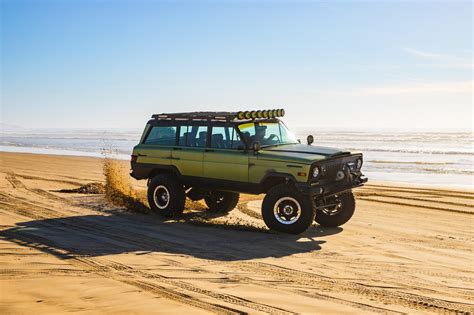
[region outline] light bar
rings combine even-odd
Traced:
[[[236,114],[235,118],[242,120],[246,119],[267,118],[271,118],[282,117],[286,114],[284,109],[272,109],[270,110],[265,110],[241,111],[237,113]]]

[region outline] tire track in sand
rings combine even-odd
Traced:
[[[367,201],[381,203],[396,205],[406,206],[419,208],[435,210],[448,212],[459,213],[465,214],[474,215],[473,211],[466,210],[452,209],[443,208],[431,206],[414,204],[413,203],[401,202],[385,200],[375,198],[367,197],[357,197],[358,200],[362,200]]]
[[[286,268],[260,262],[240,262],[235,264],[243,271],[258,272],[270,276],[279,280],[306,286],[320,288],[330,291],[344,291],[359,296],[364,296],[385,303],[401,305],[420,310],[443,312],[451,312],[456,314],[463,313],[474,313],[474,304],[462,303],[433,298],[395,290],[389,290],[378,287],[372,287],[354,282],[324,277],[316,274]]]
[[[99,262],[98,259],[94,259],[87,257],[75,256],[62,250],[59,250],[53,246],[44,244],[51,244],[51,241],[42,237],[35,235],[27,235],[26,234],[22,236],[22,240],[14,240],[20,245],[30,247],[67,259],[71,264],[75,266],[106,278],[127,284],[156,295],[162,297],[178,302],[219,314],[245,314],[242,311],[222,305],[206,302],[198,299],[189,295],[155,283],[150,283],[141,279],[134,279],[129,273],[121,273],[105,264]]]
[[[175,286],[185,290],[205,295],[223,301],[256,310],[268,313],[275,313],[286,314],[291,312],[285,310],[262,304],[257,304],[248,300],[230,295],[217,293],[192,286],[185,282],[166,279],[165,277],[155,274],[134,269],[134,268],[114,262],[108,267],[122,271],[127,270],[133,274],[137,274],[144,278],[158,280],[167,284]],[[127,238],[106,232],[103,226],[82,220],[78,219],[74,225],[66,224],[65,229],[81,231],[90,235],[106,236],[114,240],[131,244],[136,243]],[[342,299],[326,296],[313,295],[300,290],[291,290],[293,293],[309,297],[321,299],[330,301],[377,313],[384,312],[389,312],[389,310],[371,306]],[[34,211],[36,215],[32,216],[36,219],[45,219],[61,214],[54,210],[35,206]],[[177,242],[170,244],[160,244],[169,247],[181,246]],[[137,234],[132,237],[146,240],[146,236]],[[251,283],[256,285],[265,286],[264,284],[252,281],[248,281],[244,283]],[[19,211],[23,215],[28,215],[28,211]],[[21,208],[21,204],[16,204],[16,209]],[[87,258],[88,263],[91,264],[91,259]],[[84,261],[85,258],[75,258]],[[95,231],[101,231],[100,235]],[[126,233],[130,236],[130,231]],[[109,245],[114,247],[114,244]]]
[[[284,281],[305,286],[318,287],[322,287],[326,290],[343,290],[356,295],[366,296],[384,302],[389,302],[395,304],[402,304],[416,309],[458,312],[473,312],[474,310],[470,304],[460,303],[431,298],[403,292],[369,288],[361,284],[325,278],[314,274],[284,268],[262,263],[253,263],[243,262],[236,265],[240,269],[253,271],[256,274],[266,274]],[[95,259],[80,257],[71,257],[75,259],[81,259],[82,263],[89,265],[96,265],[95,272],[102,272],[105,270],[108,277],[115,277],[117,273],[125,272],[127,275],[126,280],[135,284],[145,290],[163,292],[163,287],[155,283],[145,285],[141,282],[135,283],[136,281],[130,274],[139,276],[146,279],[155,281],[160,280],[162,276],[149,273],[144,273],[129,266],[119,265],[111,265],[100,263]],[[186,290],[201,293],[206,293],[212,297],[222,298],[219,293],[213,292],[200,291],[201,289],[180,281],[185,284],[180,284],[176,287]],[[266,305],[250,308],[275,313],[287,312],[289,311],[274,308],[271,312]],[[95,230],[85,229],[74,224],[66,228],[72,228],[82,232],[94,234]],[[241,304],[243,299],[232,296],[226,296],[224,302],[232,301]],[[39,216],[45,220],[56,211],[49,209],[43,210],[43,215]],[[180,292],[170,292],[169,287],[164,291],[170,294],[178,294],[173,297],[179,300],[183,298]],[[10,180],[14,183],[16,187],[21,188],[22,183],[10,177]],[[23,209],[22,215],[32,215],[27,209]],[[105,236],[102,232],[99,236],[117,237],[108,233]],[[169,285],[171,280],[167,279],[164,284]],[[228,312],[231,310],[227,310],[220,309],[220,311]],[[38,219],[38,213],[32,217]],[[188,296],[184,303],[189,303]],[[124,242],[123,237],[118,240]],[[214,309],[215,306],[206,306]],[[66,213],[55,213],[64,215]],[[203,302],[199,300],[198,304]]]
[[[275,307],[251,301],[238,297],[232,295],[219,293],[197,287],[185,282],[168,279],[163,276],[134,269],[132,267],[115,262],[107,264],[103,263],[99,263],[97,259],[72,256],[73,260],[80,261],[90,266],[102,266],[99,268],[94,268],[94,272],[99,272],[102,276],[112,278],[118,278],[112,273],[117,272],[124,272],[128,274],[125,282],[141,288],[156,291],[161,287],[157,284],[150,283],[144,284],[133,280],[129,275],[138,275],[143,278],[152,280],[192,292],[210,297],[222,302],[232,304],[262,312],[278,314],[292,314],[292,312]],[[72,229],[92,236],[107,237],[113,240],[134,245],[135,243],[124,237],[102,231],[102,226],[96,224],[95,230],[88,222],[78,219],[76,224],[70,224],[63,221],[42,222],[54,229],[57,224],[63,225],[70,230]],[[15,211],[20,214],[37,220],[48,219],[53,215],[65,214],[54,210],[30,204],[26,208],[22,206],[23,202],[18,202],[14,200],[15,198],[1,193],[2,200],[9,199],[11,205],[15,205]],[[168,292],[167,297],[173,297],[177,300],[175,295],[179,292]],[[189,296],[186,295],[180,302],[188,304]],[[29,234],[33,242],[41,237]],[[240,310],[230,309],[226,308],[225,312],[234,311],[240,314]],[[201,308],[204,302],[197,300]],[[44,239],[45,242],[52,244],[50,240]],[[140,235],[141,239],[146,239],[145,235]],[[34,214],[30,212],[34,209]],[[169,287],[166,291],[170,291]],[[209,310],[209,306],[205,309]],[[21,185],[16,186],[21,188]]]

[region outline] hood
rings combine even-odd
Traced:
[[[341,155],[347,155],[351,152],[343,151],[338,149],[326,147],[309,145],[305,144],[289,144],[287,145],[282,145],[265,148],[262,148],[259,152],[259,159],[265,159],[292,161],[302,163],[308,163],[333,157]]]

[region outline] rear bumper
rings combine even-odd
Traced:
[[[296,185],[297,189],[302,193],[314,197],[326,197],[337,194],[354,189],[355,188],[363,186],[369,179],[360,174],[356,176],[351,176],[351,179],[348,181],[342,181],[340,182],[336,181],[329,183],[322,184],[316,183],[312,184],[308,183],[300,183]]]

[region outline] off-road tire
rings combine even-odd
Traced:
[[[185,195],[184,187],[174,175],[162,174],[163,175],[158,175],[151,179],[150,183],[149,183],[147,195],[150,208],[155,212],[166,217],[173,217],[181,215],[184,209],[186,196]],[[168,192],[168,202],[161,200],[156,202],[162,202],[161,208],[155,201],[155,189],[158,193],[163,191]]]
[[[313,222],[315,217],[315,212],[312,201],[309,196],[304,195],[297,191],[296,188],[289,184],[283,184],[271,188],[267,193],[263,201],[262,208],[262,216],[265,223],[271,230],[292,234],[300,234],[309,228]],[[295,214],[295,222],[285,224],[280,222],[276,217],[280,217],[280,221],[282,218],[274,212],[278,212],[279,206],[283,206],[284,202],[290,203],[296,206],[295,208],[299,207],[300,214],[298,218]],[[290,222],[293,220],[289,220],[285,222]],[[294,203],[295,200],[297,204]]]
[[[234,209],[237,205],[240,197],[239,193],[232,192],[218,191],[211,191],[204,199],[206,204],[210,211],[217,213],[227,213]],[[223,198],[220,201],[219,198]]]
[[[315,221],[322,226],[327,227],[337,227],[342,225],[349,221],[353,215],[355,211],[356,204],[354,196],[352,192],[348,192],[341,194],[340,199],[342,203],[340,211],[333,215],[329,215],[322,210],[324,209],[317,209]]]

